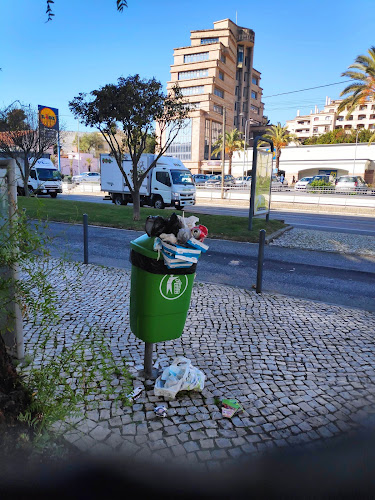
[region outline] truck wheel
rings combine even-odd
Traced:
[[[122,197],[120,195],[116,195],[113,200],[113,203],[116,205],[120,205],[124,204],[122,202]]]
[[[165,207],[163,200],[160,196],[156,196],[153,201],[153,205],[155,209],[164,209]]]
[[[28,189],[29,195],[33,196],[35,194],[34,190],[32,186],[28,186]]]
[[[57,193],[50,193],[51,198],[56,198],[57,197]]]

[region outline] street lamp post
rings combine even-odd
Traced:
[[[356,141],[354,157],[353,168],[353,176],[355,173],[356,157],[357,149],[358,139],[358,135],[360,131],[361,130],[357,129],[356,137]]]
[[[245,122],[244,142],[244,148],[243,165],[243,172],[242,179],[244,182],[244,178],[245,162],[245,150],[246,146],[247,132],[247,125],[251,120],[252,119],[247,119]]]
[[[226,117],[226,109],[227,108],[223,107],[223,125],[222,146],[222,162],[221,183],[221,199],[225,198],[224,197],[224,186],[225,166],[225,137]]]

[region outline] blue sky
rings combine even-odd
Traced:
[[[326,95],[337,99],[345,84],[300,93],[270,98],[266,96],[345,80],[340,76],[359,54],[364,54],[371,45],[375,45],[375,0],[287,0],[283,2],[272,0],[262,3],[251,1],[232,2],[220,0],[159,0],[128,0],[129,7],[121,14],[116,11],[115,0],[54,0],[54,21],[46,23],[45,0],[0,0],[0,14],[2,21],[0,59],[0,107],[5,106],[17,99],[35,107],[40,104],[58,108],[68,130],[77,130],[77,123],[68,109],[68,102],[80,92],[88,92],[110,82],[115,82],[118,77],[138,73],[143,77],[155,77],[165,85],[170,76],[169,70],[173,60],[173,48],[190,44],[190,30],[209,29],[214,21],[229,18],[235,22],[237,9],[238,24],[255,30],[254,67],[261,72],[266,115],[274,122],[295,118],[297,108],[308,114],[315,104],[322,107]]]

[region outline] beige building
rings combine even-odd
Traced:
[[[325,107],[320,111],[315,105],[315,110],[308,115],[301,116],[297,110],[297,115],[295,119],[286,121],[286,126],[291,133],[293,133],[302,140],[313,136],[317,136],[336,129],[343,129],[348,132],[364,128],[375,130],[375,105],[374,101],[370,102],[366,104],[357,106],[350,116],[346,118],[347,112],[344,111],[337,115],[337,109],[342,100],[332,100],[327,97]]]
[[[168,91],[178,82],[186,99],[195,106],[186,122],[186,127],[179,133],[167,153],[179,157],[193,173],[220,170],[220,154],[216,156],[212,154],[214,144],[222,133],[224,107],[226,112],[226,132],[236,128],[243,132],[247,121],[247,137],[252,126],[264,124],[263,114],[262,91],[260,84],[260,73],[253,68],[254,30],[237,26],[230,19],[214,22],[214,29],[191,31],[191,46],[174,48],[174,63],[171,67],[171,79],[167,84]]]

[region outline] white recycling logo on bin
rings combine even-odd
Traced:
[[[177,299],[183,295],[187,288],[188,284],[188,279],[186,275],[177,276],[173,275],[165,275],[161,280],[159,289],[161,294],[165,299],[169,300],[173,300]]]

